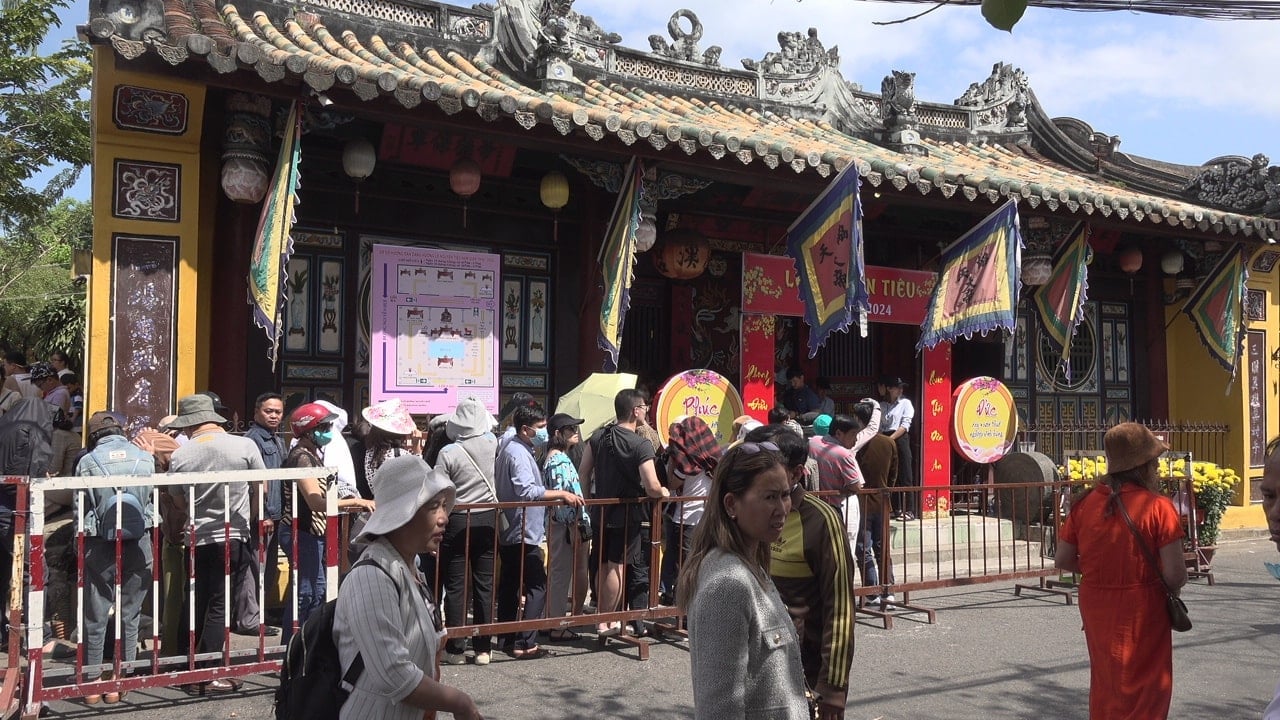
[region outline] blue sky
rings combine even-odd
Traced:
[[[738,68],[740,58],[758,58],[777,48],[776,33],[816,27],[825,46],[839,45],[843,77],[874,91],[892,69],[916,72],[917,97],[925,101],[953,102],[970,83],[985,80],[995,62],[1004,61],[1024,69],[1041,105],[1050,116],[1072,116],[1088,122],[1095,130],[1122,137],[1121,151],[1171,162],[1197,165],[1219,156],[1265,154],[1280,164],[1280,140],[1274,130],[1280,117],[1280,96],[1266,79],[1280,64],[1280,23],[1257,21],[1204,21],[1124,12],[1082,13],[1030,8],[1011,34],[993,29],[983,21],[976,6],[945,7],[904,25],[876,26],[871,21],[897,19],[927,9],[928,5],[871,3],[848,0],[635,0],[577,0],[573,9],[591,16],[605,29],[622,34],[624,46],[647,49],[649,34],[666,35],[667,21],[678,8],[689,7],[705,26],[700,46],[721,45],[724,65]],[[87,0],[78,0],[64,14],[56,39],[73,37],[76,25],[87,22]],[[87,172],[75,190],[76,197],[88,197]]]

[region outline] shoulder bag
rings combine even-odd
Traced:
[[[480,468],[478,464],[467,448],[460,443],[455,443],[459,447],[470,462],[472,466],[481,477],[493,496],[495,501],[498,500],[494,483]],[[500,532],[505,532],[510,528],[510,523],[503,510],[497,510],[497,524]]]
[[[1172,630],[1179,632],[1184,632],[1192,629],[1192,623],[1189,617],[1186,605],[1176,593],[1169,587],[1160,570],[1160,566],[1153,552],[1145,540],[1138,531],[1120,497],[1119,492],[1115,491],[1112,498],[1119,507],[1124,518],[1143,553],[1156,572],[1166,592],[1166,603],[1171,622]]]

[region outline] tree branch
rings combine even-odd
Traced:
[[[873,25],[885,26],[905,23],[922,17],[950,3],[951,0],[939,0],[936,5],[926,10],[914,15],[896,20],[890,21],[873,21]]]

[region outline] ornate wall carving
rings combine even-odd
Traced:
[[[110,386],[107,406],[115,409],[128,419],[130,433],[144,427],[153,427],[173,406],[175,355],[176,267],[178,238],[171,237],[117,236],[113,238],[111,317],[115,319],[110,325]]]
[[[180,135],[186,132],[188,125],[189,102],[184,94],[128,85],[115,86],[113,97],[113,122],[119,129],[174,135]]]
[[[114,217],[167,222],[178,222],[180,218],[180,199],[181,166],[174,164],[119,159],[115,162],[112,212]]]
[[[756,84],[753,79],[710,70],[700,70],[619,52],[616,57],[615,71],[621,74],[662,83],[680,85],[690,88],[721,94],[754,96],[756,92]]]
[[[1188,184],[1184,191],[1192,199],[1215,207],[1246,214],[1261,213],[1269,215],[1280,214],[1280,166],[1270,166],[1268,155],[1258,154],[1249,159],[1238,157],[1223,157],[1209,162]]]

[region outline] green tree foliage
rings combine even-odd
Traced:
[[[40,221],[0,237],[0,345],[22,349],[35,349],[44,356],[54,349],[62,349],[77,367],[83,344],[84,323],[83,284],[70,277],[70,268],[74,249],[90,249],[92,238],[92,213],[90,204],[65,198],[47,212]]]
[[[69,41],[51,55],[40,55],[36,50],[49,32],[60,25],[58,10],[68,7],[70,0],[4,0],[0,8],[0,228],[10,232],[39,223],[44,213],[54,206],[90,161],[91,149],[88,91],[91,73],[88,47],[84,43]],[[64,166],[44,188],[33,188],[28,184],[46,168]]]

